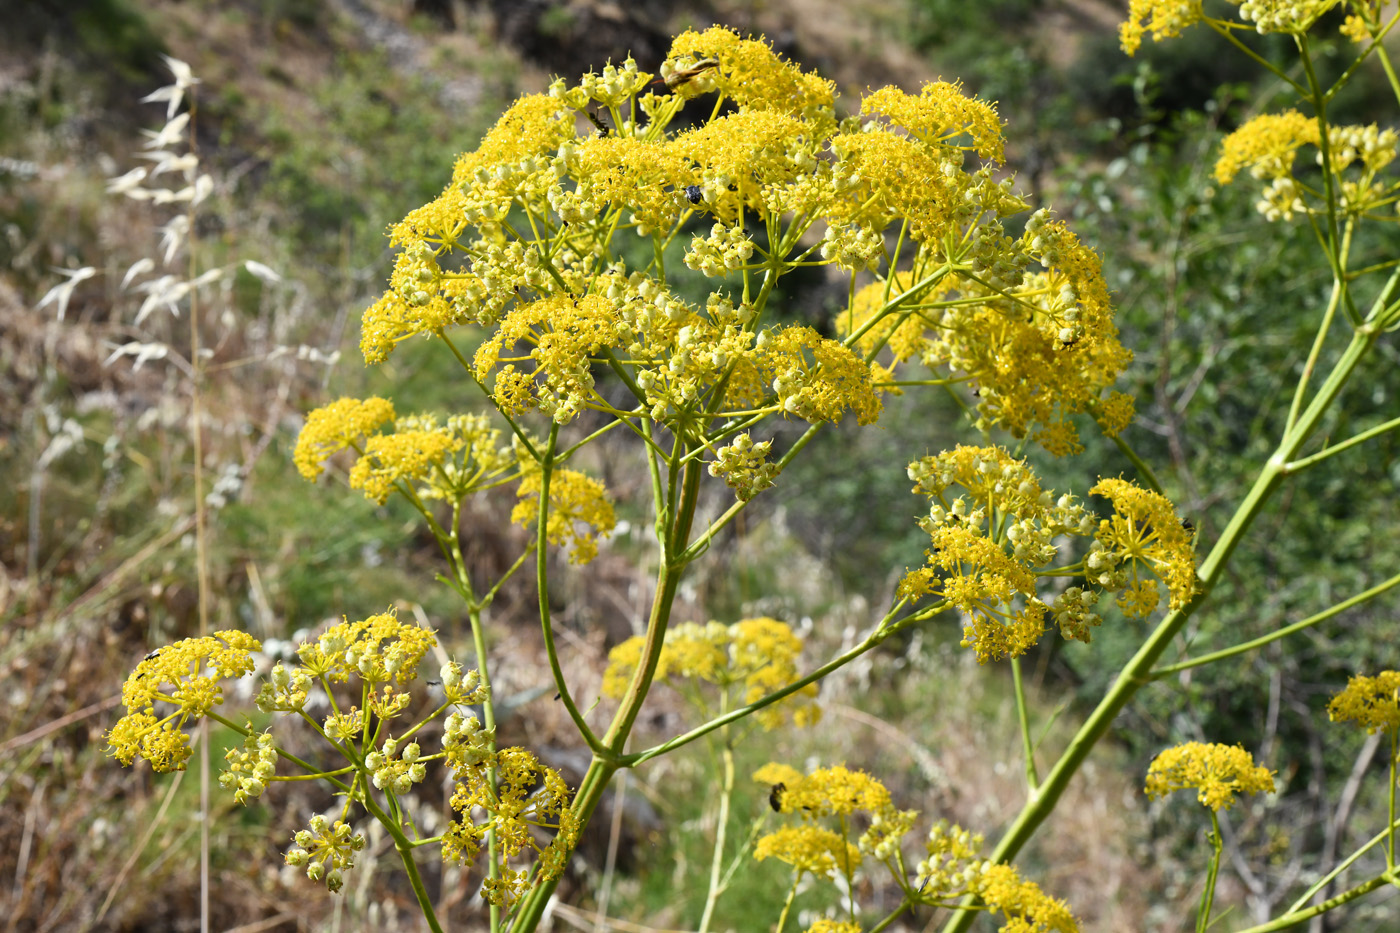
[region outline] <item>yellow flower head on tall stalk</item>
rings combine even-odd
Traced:
[[[335,402],[312,411],[298,437],[294,453],[294,462],[303,477],[314,480],[324,471],[323,462],[336,453],[353,445],[360,438],[375,432],[380,426],[394,418],[393,403],[381,398],[372,397],[362,401],[351,398],[341,398]]]
[[[788,784],[781,797],[781,812],[799,814],[805,819],[813,820],[831,816],[850,816],[858,812],[871,814],[888,810],[892,805],[889,791],[879,780],[864,772],[850,770],[840,765],[816,769],[800,780]]]
[[[1089,641],[1088,631],[1101,620],[1088,609],[1094,600],[1060,594],[1051,608],[1036,596],[1037,573],[1060,553],[1057,539],[1064,535],[1087,536],[1094,528],[1092,517],[1073,496],[1057,496],[1043,487],[1026,462],[1011,457],[1002,447],[961,447],[909,464],[909,477],[916,482],[913,492],[929,497],[931,506],[919,525],[931,536],[926,565],[908,573],[898,588],[900,595],[917,598],[929,595],[946,600],[963,612],[964,646],[974,647],[980,662],[1019,656],[1037,642],[1052,616],[1064,636]]]
[[[1373,677],[1357,675],[1350,678],[1347,687],[1330,700],[1328,707],[1329,718],[1335,722],[1351,721],[1371,734],[1379,731],[1394,732],[1400,728],[1400,672],[1387,670]]]
[[[449,191],[466,187],[479,180],[478,173],[483,169],[494,169],[502,164],[516,163],[532,157],[552,156],[563,142],[576,136],[575,120],[570,108],[562,101],[549,94],[525,95],[512,104],[485,136],[475,150],[460,157],[456,162]],[[410,214],[404,224],[411,228],[414,215]]]
[[[771,857],[790,864],[798,874],[808,873],[830,881],[837,872],[848,876],[861,866],[863,856],[859,849],[834,831],[809,824],[780,828],[760,838],[754,846],[753,859],[761,861]]]
[[[658,141],[608,135],[596,136],[579,143],[573,151],[570,171],[581,180],[580,191],[595,205],[609,204],[628,211],[630,220],[638,225],[637,232],[642,235],[671,228],[688,204],[673,191],[697,183],[699,176],[674,149]]]
[[[1253,25],[1258,34],[1277,33],[1300,34],[1309,30],[1319,18],[1344,0],[1230,0],[1239,4],[1239,14],[1242,21]]]
[[[443,859],[453,865],[472,861],[490,832],[494,832],[503,864],[529,848],[538,864],[538,877],[546,880],[560,876],[578,839],[579,825],[570,808],[571,791],[556,770],[540,763],[537,757],[526,749],[512,747],[455,769],[456,783],[448,805],[460,815],[442,836]],[[483,886],[482,896],[493,905],[509,909],[529,887],[531,873],[525,870],[507,870]],[[555,831],[551,842],[541,845],[534,833],[538,827]],[[489,771],[495,769],[494,784]]]
[[[393,609],[353,623],[346,621],[331,627],[314,641],[302,644],[297,650],[302,663],[312,675],[343,683],[353,675],[368,684],[391,684],[406,685],[417,678],[418,667],[426,653],[437,643],[434,632],[411,621],[400,621]]]
[[[1146,781],[1146,791],[1149,797],[1157,798],[1180,789],[1196,789],[1199,802],[1213,810],[1229,809],[1238,793],[1272,792],[1275,788],[1274,775],[1268,768],[1255,765],[1250,753],[1241,747],[1212,743],[1189,742],[1163,751],[1151,763]]]
[[[1154,41],[1158,41],[1179,36],[1182,30],[1200,21],[1203,15],[1201,0],[1130,0],[1128,20],[1121,24],[1119,30],[1121,47],[1127,55],[1134,55],[1140,46],[1143,36],[1150,30]]]
[[[351,470],[349,478],[349,488],[362,490],[368,498],[383,505],[395,490],[397,483],[422,479],[463,445],[461,441],[444,430],[404,430],[393,433],[372,435],[366,440],[364,453]]]
[[[609,534],[617,524],[610,495],[602,483],[580,472],[567,469],[555,469],[551,475],[549,493],[549,510],[546,522],[546,540],[552,545],[568,548],[568,562],[578,565],[587,564],[597,556],[597,536]],[[539,515],[539,503],[543,474],[537,465],[527,459],[521,462],[523,474],[517,493],[519,500],[511,513],[511,521],[528,529],[534,527]]]
[[[183,770],[191,753],[188,734],[183,731],[187,721],[196,720],[224,702],[220,680],[252,674],[255,665],[250,653],[261,650],[260,642],[244,632],[232,630],[216,632],[211,636],[184,639],[158,650],[139,663],[123,685],[122,700],[127,712],[107,735],[111,754],[127,766],[138,757],[147,759],[156,772]],[[174,707],[168,713],[160,710],[162,704]]]
[[[995,248],[984,246],[982,278],[1002,277],[999,292],[976,280],[962,285],[963,298],[982,298],[927,312],[935,328],[921,358],[925,364],[963,372],[976,384],[981,427],[1000,424],[1018,438],[1034,431],[1033,438],[1056,457],[1082,450],[1071,416],[1094,408],[1133,357],[1121,344],[1100,258],[1049,212],[1041,209],[1030,217],[1020,241],[1003,238]],[[1115,424],[1131,418],[1131,411],[1120,411],[1128,399],[1113,397]]]
[[[833,108],[834,84],[783,60],[763,40],[745,39],[727,28],[716,26],[702,32],[688,31],[675,38],[660,72],[674,92],[688,98],[715,91],[734,101],[741,111],[768,110],[800,115],[816,110]],[[711,60],[716,64],[698,71],[683,82],[677,76]]]
[[[895,87],[885,87],[866,95],[862,101],[861,110],[862,114],[880,114],[909,133],[911,137],[929,145],[942,145],[971,149],[984,159],[1000,162],[1004,160],[1004,140],[1001,121],[993,104],[965,94],[960,83],[926,82],[919,95],[911,95]]]
[[[968,886],[992,910],[1004,915],[1008,921],[999,929],[1005,933],[1078,933],[1079,926],[1068,905],[1062,900],[1049,896],[1034,882],[1023,879],[1013,865],[986,862],[977,876]]]
[[[1263,180],[1272,180],[1291,177],[1297,151],[1304,145],[1318,146],[1320,135],[1316,119],[1305,115],[1294,108],[1279,114],[1263,114],[1253,118],[1229,134],[1222,142],[1221,153],[1214,169],[1214,178],[1221,184],[1229,184],[1241,170],[1248,169],[1252,177]]]
[[[1147,617],[1158,605],[1157,580],[1165,584],[1169,592],[1169,608],[1174,611],[1183,608],[1196,591],[1196,574],[1193,533],[1182,523],[1170,499],[1123,479],[1102,479],[1089,493],[1110,498],[1115,514],[1100,522],[1094,547],[1085,562],[1092,578],[1109,590],[1126,587],[1118,602],[1133,617]]]
[[[1260,34],[1275,33],[1301,34],[1309,30],[1321,16],[1344,0],[1227,0],[1239,7],[1237,20],[1213,20],[1221,29],[1248,27]],[[1139,49],[1143,36],[1150,31],[1155,42],[1179,36],[1182,30],[1206,18],[1201,0],[1130,0],[1128,20],[1120,25],[1120,42],[1124,52],[1131,56]]]
[[[310,413],[293,456],[302,475],[313,480],[323,471],[323,461],[340,450],[353,446],[362,454],[349,473],[349,488],[362,490],[370,500],[383,504],[394,491],[415,487],[419,497],[458,500],[506,470],[516,462],[510,450],[500,445],[500,434],[483,415],[460,415],[449,417],[444,425],[435,416],[423,414],[395,418],[391,403],[375,397],[361,401],[345,398]],[[391,419],[395,429],[389,433],[375,432]]]

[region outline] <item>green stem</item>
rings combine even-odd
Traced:
[[[774,933],[783,933],[789,913],[794,902],[801,876],[801,872],[794,872],[794,881],[788,893]]]
[[[1034,745],[1031,737],[1029,715],[1019,658],[1012,657],[1011,663],[1019,726],[1022,740],[1026,778],[1029,792],[1034,795],[1039,783],[1034,754]]]
[[[735,778],[734,755],[728,741],[729,737],[726,729],[722,739],[722,762],[721,789],[714,846],[707,897],[697,933],[707,933],[717,902],[725,887],[721,882],[721,876],[729,813]]]
[[[1386,854],[1388,871],[1392,873],[1396,870],[1396,800],[1397,758],[1397,730],[1393,727],[1390,732],[1391,748],[1389,766],[1388,809],[1389,824],[1387,830],[1387,849]]]
[[[698,498],[702,468],[694,460],[684,468],[677,498],[669,509],[666,502],[658,501],[658,513],[670,516],[658,533],[663,554],[641,659],[611,724],[602,739],[591,743],[593,758],[570,807],[581,830],[589,822],[609,782],[622,763],[621,753],[644,703],[655,675],[675,598],[685,564],[674,557],[688,540]],[[513,933],[530,933],[537,927],[560,876],[556,875],[537,883],[522,900],[512,929]],[[678,443],[673,462],[683,454]],[[543,591],[541,595],[542,612],[546,612]],[[653,483],[659,484],[659,476],[653,475]],[[661,495],[664,485],[655,490]]]
[[[1292,88],[1301,96],[1307,96],[1307,89],[1294,80],[1276,66],[1247,46],[1234,35],[1232,29],[1222,25],[1216,20],[1206,17],[1205,22],[1218,33],[1256,62]]]
[[[549,488],[551,484],[559,425],[552,422],[548,441],[540,463],[541,475],[537,514],[536,549],[537,596],[545,650],[557,691],[576,728],[591,750],[597,753],[602,747],[572,697],[563,672],[554,638],[549,603],[547,528],[549,505]]]
[[[1400,427],[1400,416],[1329,447],[1310,456],[1289,462],[1284,466],[1284,473],[1289,474],[1299,472],[1312,466],[1317,463],[1365,441]]]
[[[1318,142],[1327,206],[1327,257],[1335,278],[1340,284],[1342,304],[1350,312],[1345,262],[1338,225],[1337,196],[1337,181],[1330,148],[1329,129],[1327,115],[1327,99],[1316,74],[1309,50],[1308,36],[1305,32],[1297,37],[1301,60],[1307,77],[1310,101],[1313,105],[1318,126],[1319,138]]]
[[[493,736],[488,747],[491,752],[497,751],[494,736],[495,724],[494,707],[489,690],[490,684],[487,668],[487,649],[485,641],[483,620],[479,609],[470,609],[469,616],[481,683],[487,689],[486,700],[482,702],[484,727]],[[488,860],[487,865],[487,878],[494,881],[499,878],[500,870],[497,832],[493,820],[487,832]],[[493,902],[490,906],[490,930],[495,933],[500,930],[500,906]],[[494,788],[497,782],[496,767],[492,765],[487,768],[486,777],[488,786]]]
[[[394,841],[395,847],[399,854],[411,886],[430,930],[434,933],[443,933],[443,929],[436,916],[435,909],[413,858],[413,844],[394,821],[377,806],[366,789],[361,800],[366,809],[384,828]]]
[[[1239,933],[1273,933],[1299,924],[1357,899],[1386,884],[1394,884],[1396,879],[1388,873],[1367,881],[1339,895],[1310,908],[1292,912],[1264,924],[1248,928]]]
[[[737,516],[749,504],[744,501],[737,501],[707,527],[685,551],[680,554],[678,561],[687,562],[699,556],[718,532]],[[825,423],[819,422],[812,424],[793,444],[777,463],[780,473],[791,461],[815,436]]]
[[[1214,893],[1219,871],[1220,861],[1223,846],[1217,812],[1211,808],[1210,813],[1212,828],[1209,838],[1212,848],[1212,852],[1209,862],[1206,881],[1198,910],[1196,922],[1196,933],[1205,933],[1209,925],[1209,919],[1213,904]]]
[[[1112,439],[1120,451],[1132,462],[1140,477],[1151,489],[1159,494],[1165,495],[1160,484],[1151,468],[1133,449],[1122,437],[1121,433],[1114,435]]]
[[[1341,300],[1341,282],[1334,278],[1331,296],[1304,366],[1303,372],[1297,384],[1286,424],[1289,428],[1295,422],[1306,393],[1306,388],[1330,329]]]
[[[1291,905],[1285,916],[1301,910],[1306,903],[1319,892],[1323,890],[1373,848],[1386,842],[1395,825],[1393,820],[1389,827],[1379,832],[1316,882]]]
[[[881,933],[887,928],[900,916],[908,910],[912,909],[912,904],[906,899],[890,913],[869,930],[867,933]]]
[[[1306,619],[1290,625],[1269,634],[1232,647],[1177,663],[1157,668],[1149,675],[1153,680],[1161,679],[1184,670],[1205,665],[1254,650],[1325,621],[1350,608],[1370,600],[1400,584],[1400,573],[1384,582]]]

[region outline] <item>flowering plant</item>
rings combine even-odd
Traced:
[[[128,714],[110,734],[116,756],[167,770],[184,767],[186,720],[209,716],[246,736],[222,780],[242,801],[263,794],[284,764],[330,783],[343,798],[336,821],[315,815],[285,857],[334,892],[363,844],[352,823],[363,810],[392,836],[430,928],[442,929],[415,863],[414,850],[433,844],[449,862],[484,857],[491,929],[535,930],[580,833],[616,775],[699,739],[722,739],[724,808],[733,785],[733,727],[750,717],[763,729],[817,721],[816,683],[904,630],[952,619],[979,661],[1011,664],[1022,712],[1028,791],[1023,810],[986,858],[971,832],[937,823],[912,874],[901,846],[916,814],[896,809],[880,781],[840,766],[803,773],[777,763],[759,773],[789,824],[757,840],[753,856],[787,862],[796,876],[852,882],[863,861],[888,867],[903,898],[877,931],[908,909],[950,909],[950,929],[963,929],[977,906],[1001,912],[1010,931],[1077,929],[1072,912],[1009,865],[1051,811],[1092,748],[1144,683],[1259,646],[1254,642],[1159,666],[1189,616],[1204,604],[1253,518],[1286,478],[1374,435],[1374,431],[1303,454],[1354,367],[1400,319],[1399,273],[1361,311],[1362,272],[1350,273],[1350,232],[1390,196],[1374,177],[1394,155],[1394,134],[1328,127],[1325,87],[1293,83],[1316,111],[1242,129],[1228,140],[1217,173],[1223,183],[1245,167],[1272,183],[1261,209],[1273,220],[1305,216],[1317,226],[1337,277],[1317,346],[1343,313],[1352,341],[1320,388],[1301,376],[1286,434],[1232,521],[1200,562],[1194,532],[1122,435],[1134,419],[1131,399],[1111,388],[1128,363],[1098,255],[1047,209],[1034,209],[1003,174],[1004,141],[995,107],[946,82],[868,93],[853,116],[839,116],[832,84],[781,59],[765,44],[719,28],[678,36],[658,78],[628,61],[515,102],[475,150],[459,158],[445,192],[391,227],[398,255],[388,291],[363,315],[360,346],[367,363],[384,363],[406,340],[429,340],[454,359],[498,415],[400,416],[387,398],[342,399],[311,412],[296,446],[296,467],[313,481],[329,459],[349,455],[348,484],[379,504],[396,494],[417,509],[435,539],[471,622],[475,670],[447,659],[431,684],[418,671],[436,636],[389,613],[334,627],[298,649],[299,665],[274,667],[257,694],[260,711],[298,716],[345,761],[323,769],[220,713],[220,679],[248,674],[252,639],[235,631],[176,644],[139,665],[124,690]],[[878,422],[886,395],[931,388],[955,392],[971,410],[981,442],[913,460],[907,473],[927,502],[925,562],[903,574],[892,603],[853,646],[817,665],[801,665],[802,640],[784,623],[767,617],[704,625],[672,619],[686,570],[829,424]],[[585,451],[612,431],[634,439],[648,476],[658,571],[644,633],[613,648],[602,692],[617,703],[606,728],[592,727],[560,662],[550,601],[550,547],[585,565],[617,522],[613,492],[581,469]],[[556,691],[592,760],[576,790],[525,748],[498,748],[483,614],[505,580],[533,561],[541,629]],[[1088,643],[1110,592],[1126,617],[1160,619],[1057,762],[1039,774],[1016,660],[1050,631]],[[1223,745],[1164,752],[1148,778],[1150,794],[1194,786],[1214,815],[1238,791],[1270,790],[1273,776]],[[462,553],[462,507],[469,497],[511,485],[529,540],[501,578],[475,579]],[[1057,457],[1077,453],[1087,424],[1115,439],[1139,468],[1138,478],[1105,477],[1081,492],[1047,489],[1025,456],[1032,444]],[[834,336],[781,320],[773,298],[784,274],[825,265],[847,285]],[[703,723],[649,749],[628,747],[644,703],[659,683],[690,699]],[[435,761],[450,770],[455,821],[437,837],[421,833],[403,800]],[[1166,38],[1202,16],[1199,3],[1134,2],[1122,41],[1131,52],[1147,28]],[[1296,35],[1305,60],[1314,4],[1245,4],[1239,10],[1259,27]],[[1321,187],[1278,187],[1303,144],[1319,148]],[[1355,3],[1367,55],[1385,56],[1376,4]],[[732,491],[733,503],[708,520],[697,508],[707,476]],[[704,278],[703,298],[684,295],[676,261]],[[846,921],[818,920],[812,930],[862,929],[853,895]],[[703,930],[722,888],[719,835]],[[805,425],[785,449],[770,425],[778,419]],[[314,693],[330,711],[312,716]]]

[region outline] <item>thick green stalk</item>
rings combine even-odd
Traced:
[[[620,766],[623,749],[648,694],[659,660],[673,604],[685,565],[672,557],[683,551],[689,535],[699,491],[702,466],[693,460],[685,468],[679,499],[671,513],[675,517],[662,536],[664,558],[658,574],[657,587],[648,624],[642,659],[607,731],[594,749],[594,756],[570,807],[581,828],[589,822],[613,776]],[[512,927],[513,933],[530,933],[535,930],[559,878],[540,881],[523,899]]]
[[[1212,909],[1216,885],[1218,877],[1223,843],[1216,811],[1212,809],[1210,813],[1212,829],[1209,839],[1212,849],[1207,876],[1198,912],[1196,924],[1196,933],[1205,933],[1210,924],[1209,920]]]
[[[439,922],[430,896],[415,863],[413,854],[414,846],[394,820],[375,803],[367,789],[361,801],[367,810],[384,828],[393,840],[425,920],[433,933],[444,933]]]

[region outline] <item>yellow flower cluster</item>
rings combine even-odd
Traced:
[[[1129,19],[1121,24],[1119,31],[1121,47],[1127,55],[1134,55],[1140,46],[1143,37],[1150,29],[1154,42],[1179,36],[1182,30],[1200,21],[1203,17],[1201,0],[1129,0]]]
[[[349,488],[362,490],[367,498],[383,505],[396,489],[399,482],[420,479],[428,475],[434,467],[448,459],[460,446],[460,440],[443,431],[435,430],[403,430],[388,434],[377,434],[366,438],[363,454],[352,469],[349,476]]]
[[[1297,152],[1305,145],[1317,149],[1316,162],[1324,162],[1318,121],[1293,109],[1280,114],[1264,114],[1249,121],[1226,137],[1214,173],[1221,184],[1229,183],[1245,168],[1253,178],[1266,183],[1256,208],[1269,220],[1288,220],[1316,209],[1307,202],[1317,194],[1293,176]],[[1353,215],[1391,204],[1399,184],[1378,181],[1379,174],[1395,160],[1400,137],[1393,128],[1383,130],[1373,125],[1329,126],[1327,143],[1331,171],[1338,176],[1341,209]],[[1344,179],[1340,173],[1350,170]]]
[[[994,863],[979,856],[983,838],[943,819],[931,827],[925,845],[926,857],[917,866],[915,880],[922,904],[949,905],[968,895],[980,897],[988,908],[1005,916],[1007,921],[1000,929],[1007,933],[1077,933],[1079,926],[1067,904],[1046,894],[1036,883],[1023,879],[1014,866]]]
[[[804,933],[861,933],[861,924],[851,921],[837,921],[827,918],[819,918]]]
[[[885,87],[866,96],[862,102],[861,113],[882,115],[891,123],[907,131],[911,137],[927,145],[958,145],[957,141],[965,136],[970,140],[966,146],[983,158],[1001,162],[1004,157],[1004,141],[1001,122],[994,105],[965,95],[960,84],[939,81],[926,84],[919,95],[910,95],[894,87]]]
[[[409,621],[400,621],[393,609],[353,623],[346,621],[331,627],[315,641],[302,644],[297,651],[305,670],[314,678],[322,678],[334,682],[346,682],[353,675],[368,685],[397,683],[400,687],[416,679],[419,665],[425,655],[437,642],[433,632]]]
[[[317,479],[324,470],[323,462],[338,452],[356,444],[360,438],[370,434],[394,418],[394,410],[391,402],[381,398],[373,397],[362,400],[343,398],[313,411],[307,416],[306,423],[298,436],[294,454],[294,462],[302,476],[309,480]]]
[[[516,103],[475,152],[461,157],[448,190],[392,228],[393,243],[402,248],[386,295],[364,316],[362,345],[368,362],[382,361],[404,339],[470,321],[489,329],[471,367],[499,408],[513,416],[536,410],[564,425],[588,408],[616,412],[594,385],[602,366],[620,374],[647,415],[692,440],[716,420],[743,412],[835,422],[850,410],[866,425],[881,415],[875,382],[892,380],[887,365],[873,359],[890,340],[896,360],[962,371],[979,390],[984,425],[1003,424],[1018,437],[1028,433],[1057,454],[1078,448],[1070,416],[1093,408],[1130,358],[1118,340],[1098,258],[1062,226],[1036,215],[1022,240],[1006,236],[1001,220],[1028,208],[998,167],[1005,154],[1001,122],[994,106],[947,82],[931,82],[914,95],[888,86],[865,96],[859,118],[836,121],[832,84],[780,59],[767,44],[718,28],[679,36],[661,70],[666,94],[647,92],[649,78],[630,61]],[[671,243],[690,244],[683,261],[710,279],[743,277],[746,302],[752,274],[782,275],[813,255],[847,270],[888,268],[887,229],[893,223],[907,231],[908,288],[894,297],[881,280],[845,316],[863,355],[808,328],[764,326],[766,286],[754,306],[735,308],[726,290],[712,291],[702,311],[677,298],[666,278],[664,254]],[[623,228],[651,239],[653,261],[644,272],[628,269],[612,239]],[[687,130],[669,130],[685,99],[712,92],[720,97],[710,118]],[[402,439],[390,458],[408,467],[430,456],[414,439]],[[1130,420],[1119,399],[1105,427]],[[706,220],[709,237],[685,230],[691,220]],[[826,227],[819,247],[802,245],[821,224]]]
[[[1203,20],[1208,20],[1220,30],[1244,27],[1251,28],[1260,34],[1271,33],[1301,34],[1309,30],[1321,16],[1344,0],[1228,0],[1239,7],[1239,20],[1218,20],[1205,16],[1201,0],[1130,0],[1128,20],[1121,24],[1119,33],[1121,46],[1128,55],[1133,55],[1139,48],[1144,35],[1151,30],[1153,41],[1177,37],[1183,29]],[[1355,5],[1363,8],[1372,5],[1367,0],[1350,0]]]
[[[1331,721],[1351,721],[1371,733],[1382,731],[1393,732],[1400,728],[1400,672],[1387,670],[1373,677],[1357,675],[1349,679],[1348,686],[1329,702],[1328,711]]]
[[[1150,765],[1145,788],[1149,797],[1156,798],[1181,789],[1194,788],[1201,803],[1213,810],[1228,809],[1233,803],[1237,793],[1273,792],[1275,786],[1273,772],[1262,766],[1256,766],[1249,752],[1241,747],[1210,743],[1189,742],[1160,752]]]
[[[366,836],[352,832],[351,826],[342,820],[330,821],[319,813],[309,820],[309,829],[298,831],[294,837],[295,845],[288,850],[285,856],[285,863],[294,867],[305,867],[307,877],[312,881],[324,884],[331,893],[339,893],[344,883],[343,873],[354,867],[355,854],[363,849],[366,843]]]
[[[691,699],[700,695],[682,688],[681,680],[696,680],[736,692],[725,708],[755,702],[799,679],[797,663],[804,643],[787,624],[767,617],[745,619],[728,626],[712,621],[706,624],[682,623],[668,629],[654,676],[656,681],[665,682]],[[814,725],[821,717],[821,709],[813,700],[818,691],[816,684],[809,684],[780,702],[760,709],[753,717],[766,729],[778,728],[788,717],[797,726]],[[606,697],[623,697],[642,658],[646,638],[637,635],[611,649],[602,687]],[[700,712],[707,715],[714,712],[707,707]]]
[[[774,786],[771,798],[782,814],[798,815],[800,822],[759,838],[754,851],[755,859],[775,857],[793,866],[794,870],[830,880],[839,869],[848,879],[869,857],[886,866],[919,904],[950,906],[969,895],[980,897],[989,908],[1007,918],[1000,930],[1012,933],[1078,933],[1078,924],[1065,902],[1046,895],[1036,883],[1024,880],[1013,866],[993,863],[980,857],[982,837],[941,820],[930,829],[925,846],[927,855],[909,877],[900,842],[912,829],[918,812],[896,810],[886,787],[870,775],[838,766],[818,769],[805,776],[788,765],[769,763],[753,773],[753,780]],[[844,836],[857,818],[867,821],[869,827],[854,846]],[[824,828],[818,821],[834,819],[842,832]],[[831,921],[811,929],[838,930],[843,927]]]
[[[556,770],[543,765],[534,754],[522,748],[506,748],[476,763],[460,765],[454,772],[455,786],[449,805],[461,815],[442,836],[443,860],[456,864],[474,859],[489,831],[494,831],[503,862],[518,857],[523,850],[532,850],[538,870],[533,880],[528,870],[504,870],[498,878],[486,881],[481,893],[492,905],[510,908],[533,881],[559,877],[576,843],[580,828],[570,808],[571,792]],[[544,846],[535,839],[534,828],[554,829],[554,838]],[[486,815],[480,823],[474,820],[478,809]],[[496,770],[496,781],[490,781],[489,767]]]
[[[580,472],[567,469],[555,469],[551,475],[549,491],[549,510],[546,520],[546,540],[557,547],[568,547],[568,562],[578,565],[587,564],[597,556],[597,535],[608,535],[617,524],[612,502],[603,484]],[[539,514],[539,502],[543,473],[532,461],[526,460],[522,462],[523,475],[518,490],[519,500],[511,513],[511,521],[528,529],[535,527]]]
[[[349,487],[363,491],[366,497],[383,505],[393,492],[411,489],[421,498],[458,501],[517,465],[510,447],[502,446],[500,433],[483,415],[455,415],[442,423],[433,415],[395,416],[391,402],[376,397],[361,401],[346,397],[311,412],[297,442],[294,459],[302,475],[313,480],[324,470],[324,461],[343,449],[353,449],[361,455],[349,472]],[[393,421],[392,433],[376,433],[379,428]]]
[[[755,781],[775,785],[773,799],[782,814],[800,814],[801,822],[795,826],[786,826],[759,839],[753,852],[756,860],[773,857],[792,865],[799,874],[808,873],[830,880],[837,870],[848,879],[863,862],[862,847],[852,844],[841,834],[818,825],[816,821],[834,816],[842,817],[841,828],[846,830],[845,818],[859,812],[869,815],[893,811],[888,789],[870,775],[838,766],[819,769],[805,777],[789,766],[770,762],[753,774]]]
[[[1117,602],[1129,615],[1141,618],[1151,614],[1158,606],[1157,579],[1166,584],[1169,594],[1169,608],[1174,611],[1182,609],[1195,592],[1196,580],[1193,534],[1182,522],[1169,499],[1124,479],[1104,479],[1090,489],[1090,493],[1108,498],[1113,503],[1114,515],[1100,522],[1093,550],[1086,560],[1090,578],[1106,588],[1127,587]]]
[[[791,865],[798,874],[810,874],[830,881],[838,871],[849,878],[862,863],[862,855],[858,848],[833,831],[809,824],[798,826],[784,827],[759,839],[754,847],[753,856],[755,860],[761,861],[771,857]]]
[[[817,819],[833,816],[850,816],[858,812],[873,814],[891,809],[892,805],[890,794],[881,782],[867,773],[849,770],[841,765],[817,769],[804,777],[797,776],[795,771],[758,770],[754,777],[759,780],[775,776],[783,777],[785,788],[780,797],[780,811],[784,813],[799,813],[806,819]]]
[[[1291,176],[1297,151],[1304,145],[1318,146],[1320,137],[1317,121],[1293,109],[1277,114],[1263,114],[1253,118],[1229,134],[1222,142],[1221,152],[1214,169],[1214,178],[1221,184],[1229,184],[1241,170],[1248,169],[1253,178],[1270,180]]]
[[[784,61],[763,41],[742,38],[731,30],[721,27],[713,27],[703,32],[685,32],[674,41],[667,61],[661,68],[662,75],[669,79],[703,61],[715,61],[715,66],[676,86],[676,92],[687,98],[714,91],[733,101],[741,111],[770,110],[793,114],[805,114],[813,110],[830,109],[834,102],[834,84]]]
[[[1008,922],[999,929],[1004,933],[1077,933],[1079,928],[1071,910],[1063,900],[1049,896],[1034,882],[1023,879],[1015,867],[1007,864],[984,864],[981,872],[969,885],[969,892],[979,897],[991,910],[1004,914]]]
[[[780,471],[779,465],[766,460],[772,446],[772,440],[754,443],[748,433],[739,433],[729,444],[719,447],[716,453],[718,458],[707,467],[710,475],[722,478],[729,487],[735,490],[736,497],[741,501],[747,502],[760,492],[773,486]]]
[[[229,630],[198,638],[187,638],[158,650],[139,663],[123,685],[122,700],[127,712],[106,735],[112,755],[128,766],[138,757],[148,760],[156,772],[183,770],[191,752],[185,726],[224,702],[220,680],[252,674],[255,666],[250,653],[261,650],[260,642],[244,632]],[[162,715],[159,705],[174,707]]]
[[[1109,498],[1115,508],[1112,517],[1097,521],[1074,496],[1043,489],[1031,468],[999,447],[960,447],[910,464],[909,475],[915,482],[914,492],[931,499],[929,514],[919,521],[932,540],[926,565],[906,573],[898,593],[911,599],[932,595],[960,609],[964,619],[964,645],[974,647],[980,662],[1018,656],[1035,644],[1051,619],[1064,637],[1089,642],[1091,629],[1103,621],[1093,608],[1101,591],[1120,591],[1119,604],[1130,616],[1144,616],[1154,611],[1158,603],[1157,580],[1167,583],[1171,608],[1180,609],[1195,591],[1194,541],[1166,498],[1121,479],[1103,480],[1089,491]],[[1089,587],[1069,586],[1047,604],[1036,595],[1039,577],[1083,573]],[[1082,566],[1052,567],[1066,536],[1094,538]]]
[[[228,748],[225,757],[230,769],[219,773],[220,786],[235,791],[235,801],[240,804],[246,804],[248,800],[260,797],[275,774],[277,755],[273,737],[269,732],[259,733],[253,732],[246,737],[243,748]]]

